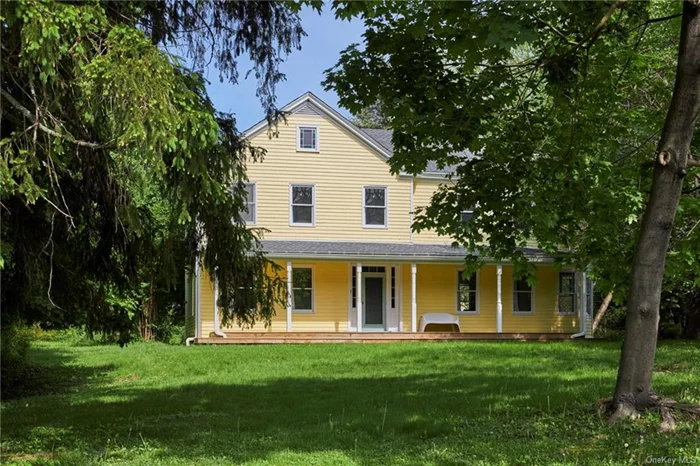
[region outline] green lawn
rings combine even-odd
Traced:
[[[614,383],[620,343],[580,341],[543,343],[495,342],[410,343],[375,345],[349,345],[182,347],[141,343],[122,348],[114,346],[71,346],[59,343],[39,343],[30,352],[33,362],[53,367],[42,374],[55,380],[46,393],[2,403],[2,463],[77,464],[245,464],[249,465],[428,464],[644,464],[648,457],[684,457],[700,465],[700,422],[681,422],[676,434],[658,434],[658,420],[650,416],[629,424],[608,427],[594,407],[596,399],[610,395]],[[670,342],[661,344],[657,360],[655,387],[667,396],[700,402],[700,343]]]

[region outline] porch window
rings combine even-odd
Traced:
[[[457,299],[459,313],[478,313],[477,301],[478,294],[477,279],[477,273],[475,272],[466,277],[464,275],[463,271],[457,271],[458,294]]]
[[[356,267],[352,266],[351,274],[352,276],[352,308],[357,308],[356,288],[357,284],[357,278]]]
[[[533,299],[534,301],[534,291],[526,279],[514,280],[513,291],[513,314],[532,314],[534,311]]]
[[[391,307],[392,309],[396,308],[396,269],[395,267],[391,267]]]
[[[314,185],[291,185],[291,191],[290,195],[291,203],[290,207],[291,221],[291,225],[298,226],[314,226],[314,208],[315,200]]]
[[[245,210],[241,214],[243,220],[250,224],[256,224],[256,183],[246,183],[245,186],[246,191]]]
[[[363,226],[370,228],[381,228],[387,226],[387,187],[364,187],[363,192]]]
[[[563,271],[559,273],[558,309],[559,314],[576,314],[575,284],[575,273],[570,271]]]
[[[294,267],[292,270],[292,297],[293,311],[298,312],[313,312],[313,271],[311,267]]]

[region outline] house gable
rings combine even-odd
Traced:
[[[286,122],[281,122],[273,135],[267,131],[267,122],[261,122],[245,133],[253,145],[267,149],[263,162],[247,164],[248,179],[256,184],[256,226],[271,230],[264,235],[266,239],[341,240],[388,242],[410,242],[410,179],[391,174],[386,149],[381,148],[359,129],[310,94],[304,94],[303,99],[284,107],[287,112]],[[364,187],[386,187],[387,207],[386,212],[387,226],[368,228],[363,222],[363,201]],[[313,223],[304,226],[292,221],[291,192],[292,185],[313,186]],[[297,139],[298,127],[313,127],[318,131],[318,151],[299,150]]]
[[[341,114],[310,92],[305,93],[279,110],[288,114],[287,119],[287,125],[289,125],[289,115],[299,115],[318,116],[323,117],[332,121],[350,135],[354,137],[381,158],[386,161],[391,157],[391,152],[374,139],[351,122]],[[268,128],[267,120],[263,119],[242,133],[245,137],[251,140],[262,132]],[[278,129],[286,125],[283,121],[279,123]],[[274,137],[271,133],[270,137]]]

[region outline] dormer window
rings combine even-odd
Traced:
[[[312,126],[297,126],[297,150],[299,151],[318,152],[319,148],[318,133],[319,135],[318,127]]]

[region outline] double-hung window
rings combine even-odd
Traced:
[[[290,224],[294,226],[313,226],[315,221],[314,209],[315,205],[315,189],[314,185],[291,185],[290,190]]]
[[[558,297],[558,310],[559,314],[576,314],[575,284],[575,273],[571,271],[561,271],[559,274]]]
[[[388,217],[387,212],[387,187],[363,187],[363,226],[370,228],[383,228],[387,226]]]
[[[513,314],[530,314],[534,313],[534,290],[525,278],[522,279],[514,280],[513,291]]]
[[[256,200],[257,202],[256,183],[245,183],[246,194],[245,207],[245,211],[241,213],[243,220],[250,224],[256,224]]]
[[[297,126],[297,151],[317,152],[319,151],[318,128],[314,126]]]
[[[476,271],[465,278],[463,271],[457,271],[458,276],[457,277],[457,303],[458,307],[457,311],[460,313],[470,313],[474,314],[478,313],[478,299],[477,276]]]
[[[292,270],[292,303],[294,312],[304,312],[308,313],[313,312],[313,269],[310,267],[294,267]]]

